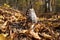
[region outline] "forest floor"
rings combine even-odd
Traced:
[[[28,21],[26,17],[26,16],[23,15],[23,13],[17,10],[7,7],[0,7],[0,40],[60,40],[60,15],[54,14],[56,15],[47,15],[39,18],[38,16],[38,23],[34,24]],[[31,28],[32,25],[34,25],[34,28]],[[43,13],[43,15],[44,15],[44,14]]]

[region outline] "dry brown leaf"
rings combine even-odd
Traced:
[[[53,37],[45,33],[42,33],[42,35],[43,37],[51,39]]]
[[[25,33],[29,30],[18,30],[20,34],[21,33]]]

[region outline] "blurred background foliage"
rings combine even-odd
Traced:
[[[40,14],[38,13],[43,13],[45,9],[45,5],[44,7],[45,3],[44,2],[45,0],[4,0],[0,0],[0,6],[4,4],[7,4],[11,7],[15,9],[17,9],[24,12],[25,13],[26,13],[27,9],[32,5],[35,10],[38,16]],[[60,0],[52,0],[54,1],[54,5],[52,1],[51,3],[53,8],[52,8],[54,12],[57,11],[55,12],[60,12]],[[31,1],[31,5],[30,2],[30,1]]]

